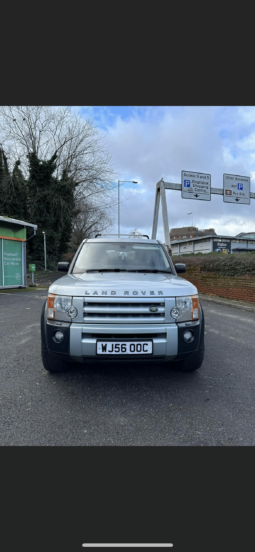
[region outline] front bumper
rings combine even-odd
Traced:
[[[105,361],[140,360],[155,360],[170,361],[177,360],[189,353],[198,349],[200,339],[201,327],[199,320],[188,325],[186,323],[178,324],[174,323],[170,324],[131,324],[87,324],[67,323],[60,326],[53,322],[46,322],[46,335],[47,347],[50,352],[66,360],[78,362],[83,362],[87,360]],[[97,339],[127,340],[152,339],[153,343],[153,355],[140,355],[116,355],[112,356],[108,355],[103,356],[96,354],[96,345]],[[54,333],[59,328],[64,334],[64,339],[62,343],[57,344],[53,339]],[[192,329],[194,340],[190,343],[184,342],[183,333],[188,329]]]
[[[131,360],[131,355],[114,355],[114,358],[107,355],[104,357],[96,355],[96,345],[97,339],[127,340],[132,339],[152,339],[153,343],[153,354],[149,356],[145,355],[142,357],[148,359],[164,357],[169,358],[174,358],[177,353],[177,343],[178,341],[177,328],[175,324],[168,325],[150,324],[114,324],[96,324],[90,325],[72,324],[70,330],[70,354],[73,359],[78,362],[93,358],[99,360],[120,360],[124,359]],[[132,355],[132,359],[139,358],[141,361],[141,355]]]

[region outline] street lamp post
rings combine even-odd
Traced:
[[[120,237],[120,183],[124,182],[128,182],[138,184],[138,182],[133,180],[134,181],[122,181],[118,180],[118,237]]]
[[[44,236],[44,257],[45,267],[45,271],[47,270],[46,265],[46,235],[44,231],[42,232]]]

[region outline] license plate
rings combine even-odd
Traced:
[[[125,355],[129,354],[144,355],[152,354],[152,340],[144,341],[109,341],[97,340],[97,355]]]

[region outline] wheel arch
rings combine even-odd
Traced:
[[[41,337],[42,343],[47,349],[46,332],[46,313],[47,303],[47,299],[46,299],[43,305],[41,313]]]
[[[200,347],[204,342],[204,313],[202,305],[201,305],[199,301],[199,310],[200,328],[200,342],[199,340]]]

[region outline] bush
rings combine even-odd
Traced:
[[[200,272],[213,272],[225,276],[232,276],[255,275],[255,255],[253,252],[249,253],[238,253],[230,255],[219,253],[188,255],[184,257],[176,256],[172,257],[174,264],[179,262],[181,263],[185,262],[187,270],[198,268]]]

